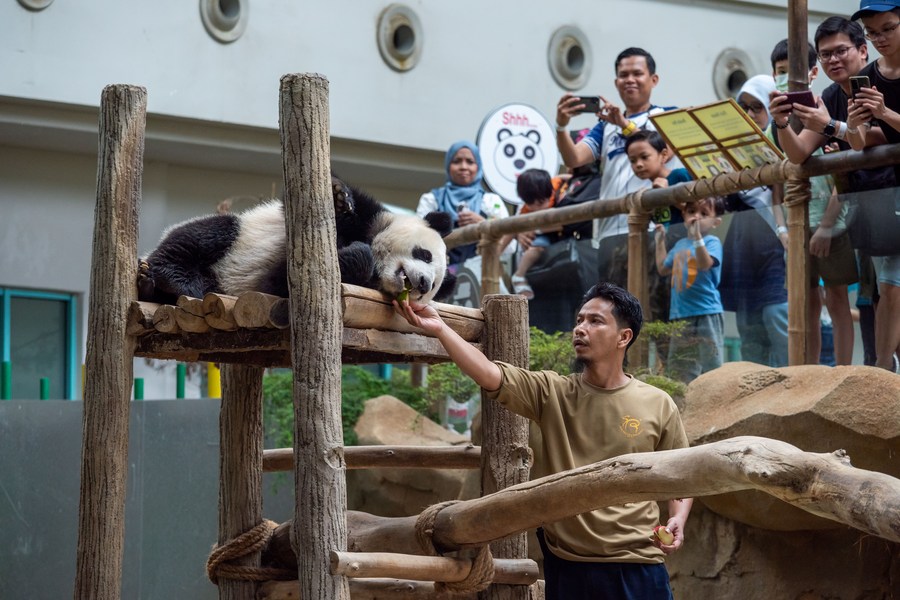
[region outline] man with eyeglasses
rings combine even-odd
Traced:
[[[872,144],[871,131],[864,125],[874,118],[879,125],[888,144],[900,143],[900,45],[900,0],[861,0],[859,10],[851,16],[851,20],[861,20],[866,35],[881,56],[861,70],[859,74],[868,76],[871,87],[862,89],[850,100],[848,112],[848,128],[858,128],[860,135],[850,137],[851,146],[858,150]],[[872,257],[878,279],[880,300],[876,309],[876,366],[896,372],[895,354],[900,348],[900,245],[891,256],[886,253],[894,249],[884,249],[884,255]],[[879,206],[885,210],[881,225],[888,226],[883,238],[896,242],[900,236],[896,234],[900,219],[896,213],[900,202],[895,194],[880,199]]]

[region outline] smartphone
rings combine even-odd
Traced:
[[[803,91],[789,92],[784,93],[789,103],[796,103],[813,108],[815,108],[816,104],[814,96],[812,92],[808,90]]]
[[[868,76],[852,76],[849,78],[851,90],[851,95],[854,99],[856,97],[857,93],[861,88],[865,88],[870,87],[870,82]]]
[[[599,112],[602,107],[602,102],[598,96],[578,96],[579,102],[585,106],[578,112],[595,114]]]

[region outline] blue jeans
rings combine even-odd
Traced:
[[[738,330],[741,338],[741,354],[743,360],[773,367],[782,367],[788,365],[788,311],[786,302],[764,306],[760,309],[749,311],[740,311],[736,313]]]
[[[582,562],[569,561],[554,555],[546,545],[542,529],[537,529],[537,535],[544,558],[545,596],[546,600],[673,600],[666,564]]]

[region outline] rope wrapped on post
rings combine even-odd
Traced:
[[[435,582],[435,590],[448,592],[454,594],[473,593],[482,591],[490,585],[494,577],[494,562],[488,543],[479,548],[476,555],[472,560],[472,566],[468,575],[464,580],[457,582]],[[415,524],[415,532],[416,538],[422,550],[429,556],[440,556],[433,543],[434,523],[439,511],[460,501],[447,501],[430,506],[421,512]]]
[[[221,545],[215,544],[207,560],[206,569],[207,575],[212,583],[218,585],[218,578],[251,581],[292,580],[297,578],[297,571],[288,569],[228,564],[228,562],[235,560],[262,550],[268,543],[277,524],[267,519],[255,527]]]

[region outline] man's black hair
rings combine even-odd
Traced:
[[[656,73],[656,64],[651,54],[641,48],[633,47],[629,47],[621,52],[617,57],[614,66],[615,72],[617,75],[619,66],[623,59],[635,56],[641,56],[645,57],[649,74],[652,75]]]
[[[783,39],[776,44],[771,54],[770,58],[773,72],[775,69],[775,64],[780,61],[787,60],[788,58],[788,39]],[[810,70],[817,65],[817,53],[816,49],[812,44],[808,42],[808,70]]]
[[[551,177],[549,173],[542,169],[531,168],[524,171],[519,175],[516,184],[517,195],[528,205],[545,200],[553,196],[553,189]]]
[[[864,30],[860,24],[840,16],[832,16],[822,22],[816,30],[814,37],[815,46],[817,50],[822,39],[835,35],[842,34],[847,35],[854,47],[859,48],[867,43],[864,34]]]
[[[659,133],[655,131],[646,129],[639,129],[626,138],[624,150],[627,152],[629,147],[634,143],[645,141],[652,147],[661,153],[667,147],[665,141]]]
[[[619,328],[628,328],[632,330],[633,335],[625,351],[635,342],[641,330],[643,321],[643,313],[639,300],[626,290],[619,286],[609,282],[599,282],[587,291],[582,300],[579,310],[588,302],[596,298],[601,298],[607,300],[613,305],[612,312]]]

